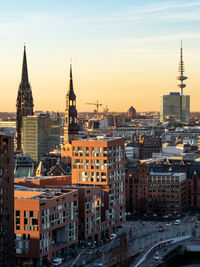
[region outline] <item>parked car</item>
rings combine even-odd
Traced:
[[[167,225],[165,226],[171,226],[171,223],[169,222],[165,224]]]
[[[102,251],[98,249],[96,252],[96,255],[100,255],[102,252]]]
[[[87,264],[85,260],[83,260],[81,266],[86,266],[86,264]]]
[[[87,254],[88,255],[92,255],[94,253],[91,251],[87,251],[86,255]]]
[[[58,266],[62,263],[63,259],[61,258],[54,258],[52,261],[53,266]]]
[[[110,235],[110,239],[113,240],[111,239],[116,239],[117,235],[113,233],[111,234]]]
[[[154,254],[154,258],[157,262],[160,258],[159,253],[159,251],[156,251],[155,256]]]

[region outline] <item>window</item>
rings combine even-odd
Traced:
[[[20,210],[16,210],[16,215],[17,217],[20,216]]]

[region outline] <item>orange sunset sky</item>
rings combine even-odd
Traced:
[[[188,76],[187,85],[183,93],[191,95],[191,111],[200,111],[199,100],[200,82],[199,78],[200,68],[200,5],[199,1],[152,1],[121,0],[86,1],[50,0],[38,1],[16,1],[15,4],[10,0],[4,3],[1,9],[0,32],[1,37],[0,62],[1,73],[0,86],[1,97],[0,102],[0,112],[15,111],[17,92],[21,76],[23,49],[24,42],[26,42],[26,47],[29,77],[34,101],[34,110],[65,111],[65,96],[68,90],[69,74],[69,59],[72,58],[74,88],[77,98],[77,111],[93,111],[94,107],[84,104],[88,102],[94,102],[98,99],[103,105],[102,109],[107,105],[110,111],[127,111],[132,104],[139,111],[160,111],[160,95],[167,94],[171,91],[178,91],[177,83],[180,43],[180,39],[183,39],[183,46],[185,69],[185,75]]]

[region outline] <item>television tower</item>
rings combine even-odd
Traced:
[[[188,77],[184,76],[184,69],[183,54],[182,41],[181,39],[180,55],[179,69],[178,70],[180,74],[177,78],[180,82],[181,83],[177,85],[180,89],[181,90],[180,95],[180,120],[183,121],[183,105],[182,101],[183,95],[183,88],[187,87],[186,86],[186,84],[184,84],[184,80],[188,79],[186,78]]]
[[[187,85],[182,82],[188,78],[185,76],[184,75],[184,68],[183,55],[182,40],[181,41],[180,56],[179,68],[178,70],[180,74],[177,78],[177,80],[181,81],[179,82],[181,83],[177,85],[181,90],[181,96],[183,96],[183,88],[187,87],[185,86]]]

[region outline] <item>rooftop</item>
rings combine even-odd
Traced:
[[[73,140],[73,142],[79,141],[83,142],[81,141],[99,141],[97,142],[101,141],[103,142],[107,141],[105,142],[110,141],[123,139],[123,137],[113,137],[101,136],[97,136],[95,137],[87,138],[85,139]]]
[[[15,199],[31,199],[44,200],[56,198],[70,193],[76,190],[75,188],[66,188],[66,187],[61,189],[55,188],[33,188],[27,188],[29,187],[15,185],[15,191],[14,193]]]

